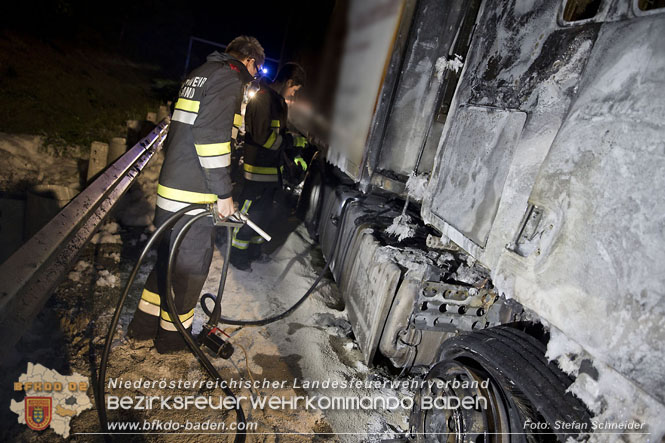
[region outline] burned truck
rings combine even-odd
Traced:
[[[300,198],[300,209],[310,234],[319,241],[342,293],[352,327],[367,365],[383,358],[405,373],[415,367],[427,367],[426,380],[490,380],[489,386],[463,390],[448,388],[422,394],[484,396],[490,403],[484,410],[423,410],[416,405],[411,414],[411,434],[419,441],[532,441],[577,438],[661,441],[665,428],[665,319],[665,2],[658,0],[376,0],[339,3],[329,49],[338,62],[321,64],[327,71],[327,112],[292,109],[290,122],[320,148],[309,170]]]

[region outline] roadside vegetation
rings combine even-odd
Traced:
[[[92,49],[81,42],[44,40],[14,32],[6,31],[0,34],[0,99],[4,105],[0,107],[0,132],[20,134],[45,135],[47,144],[57,146],[77,145],[87,150],[93,140],[107,141],[113,136],[126,136],[126,120],[143,120],[149,111],[156,111],[159,105],[167,100],[177,85],[176,81],[164,80],[158,65],[138,64],[109,50]]]

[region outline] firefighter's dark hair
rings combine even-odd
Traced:
[[[287,80],[291,80],[293,85],[300,85],[303,87],[305,86],[306,78],[306,74],[304,69],[298,63],[289,62],[284,65],[279,71],[273,83],[280,84],[286,84]]]
[[[263,48],[256,38],[249,36],[239,36],[232,40],[227,46],[225,52],[241,60],[248,58],[252,58],[256,60],[257,65],[263,65],[265,58],[265,53]]]

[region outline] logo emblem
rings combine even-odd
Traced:
[[[52,397],[25,397],[25,420],[28,427],[34,430],[39,431],[46,429],[50,424],[52,416]]]

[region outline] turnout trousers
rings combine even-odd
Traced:
[[[241,212],[246,213],[252,221],[265,230],[269,230],[272,220],[272,207],[274,195],[277,189],[277,183],[265,183],[246,180],[239,200],[242,203],[240,207]],[[234,230],[232,241],[233,248],[232,253],[243,256],[250,261],[259,257],[261,244],[266,241],[247,225],[246,225]]]
[[[178,332],[173,321],[173,316],[178,315],[185,328],[191,333],[195,307],[209,271],[214,247],[214,227],[209,217],[201,218],[191,226],[180,246],[172,266],[171,280],[177,313],[170,312],[166,299],[166,279],[169,255],[178,234],[182,228],[193,216],[185,214],[173,227],[165,233],[158,247],[157,261],[146,282],[136,311],[129,327],[129,336],[138,339],[154,339],[157,351],[161,353],[174,352],[185,348],[186,344]],[[157,207],[156,220],[164,221],[170,213]]]

